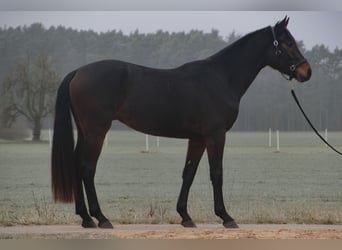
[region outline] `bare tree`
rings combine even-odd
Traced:
[[[4,80],[2,90],[2,98],[4,98],[5,105],[3,110],[5,111],[4,117],[6,118],[7,125],[11,125],[15,121],[18,116],[23,116],[32,124],[33,130],[33,140],[36,141],[41,139],[41,132],[43,119],[51,113],[53,112],[56,89],[59,82],[59,77],[56,71],[53,69],[51,61],[47,55],[42,54],[37,56],[37,57],[33,62],[29,58],[16,64],[9,73],[6,79]]]

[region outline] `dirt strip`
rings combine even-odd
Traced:
[[[342,225],[309,225],[287,224],[282,225],[268,224],[250,224],[240,225],[240,229],[224,229],[221,225],[213,224],[199,224],[197,228],[191,229],[184,228],[179,225],[172,225],[164,224],[160,225],[138,224],[132,225],[114,225],[114,229],[84,229],[77,225],[36,225],[24,226],[0,227],[0,238],[100,238],[145,239],[145,238],[154,239],[342,239]]]

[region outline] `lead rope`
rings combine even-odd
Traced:
[[[342,153],[335,148],[324,139],[313,125],[309,118],[308,118],[301,105],[295,93],[294,88],[292,83],[290,82],[291,89],[291,93],[295,101],[302,113],[308,123],[313,130],[322,141],[334,151],[339,154],[342,155]]]

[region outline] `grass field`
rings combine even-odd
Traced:
[[[230,214],[240,223],[315,223],[342,224],[342,174],[341,157],[328,149],[311,132],[280,133],[280,152],[275,154],[275,147],[268,148],[268,133],[242,133],[234,132],[228,134],[224,160],[224,193],[226,206]],[[185,159],[187,141],[183,140],[160,138],[160,147],[156,148],[156,137],[150,137],[150,153],[143,153],[145,146],[145,135],[131,131],[112,131],[102,152],[97,168],[96,183],[100,203],[105,214],[115,223],[179,223],[180,219],[175,209],[181,182],[181,175]],[[56,204],[51,202],[50,179],[50,148],[48,142],[37,143],[0,141],[0,225],[29,224],[56,224],[79,223],[80,219],[74,215],[74,205]],[[220,221],[214,216],[212,190],[208,172],[208,162],[205,154],[202,160],[190,193],[188,207],[195,222],[213,222]],[[329,133],[329,142],[342,148],[342,133]]]

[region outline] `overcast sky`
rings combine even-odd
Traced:
[[[337,48],[342,48],[342,34],[341,30],[342,20],[342,12],[324,11],[0,11],[0,27],[16,27],[20,25],[29,25],[35,22],[40,22],[46,27],[62,25],[68,27],[85,30],[91,29],[95,31],[102,32],[113,30],[121,30],[127,34],[137,29],[141,32],[154,32],[160,29],[170,31],[188,31],[192,29],[197,29],[209,32],[213,29],[218,29],[221,36],[226,36],[234,30],[239,34],[244,34],[269,25],[273,25],[287,14],[290,18],[289,29],[297,40],[302,40],[308,49],[317,44],[325,44],[331,49]]]
[[[216,10],[256,10],[258,11],[263,10],[267,11],[282,10],[292,11],[293,10],[331,10],[342,10],[342,5],[341,0],[94,0],[25,0],[0,0],[0,10],[84,10],[117,10],[130,10],[128,11],[137,10],[173,10],[181,11]]]

